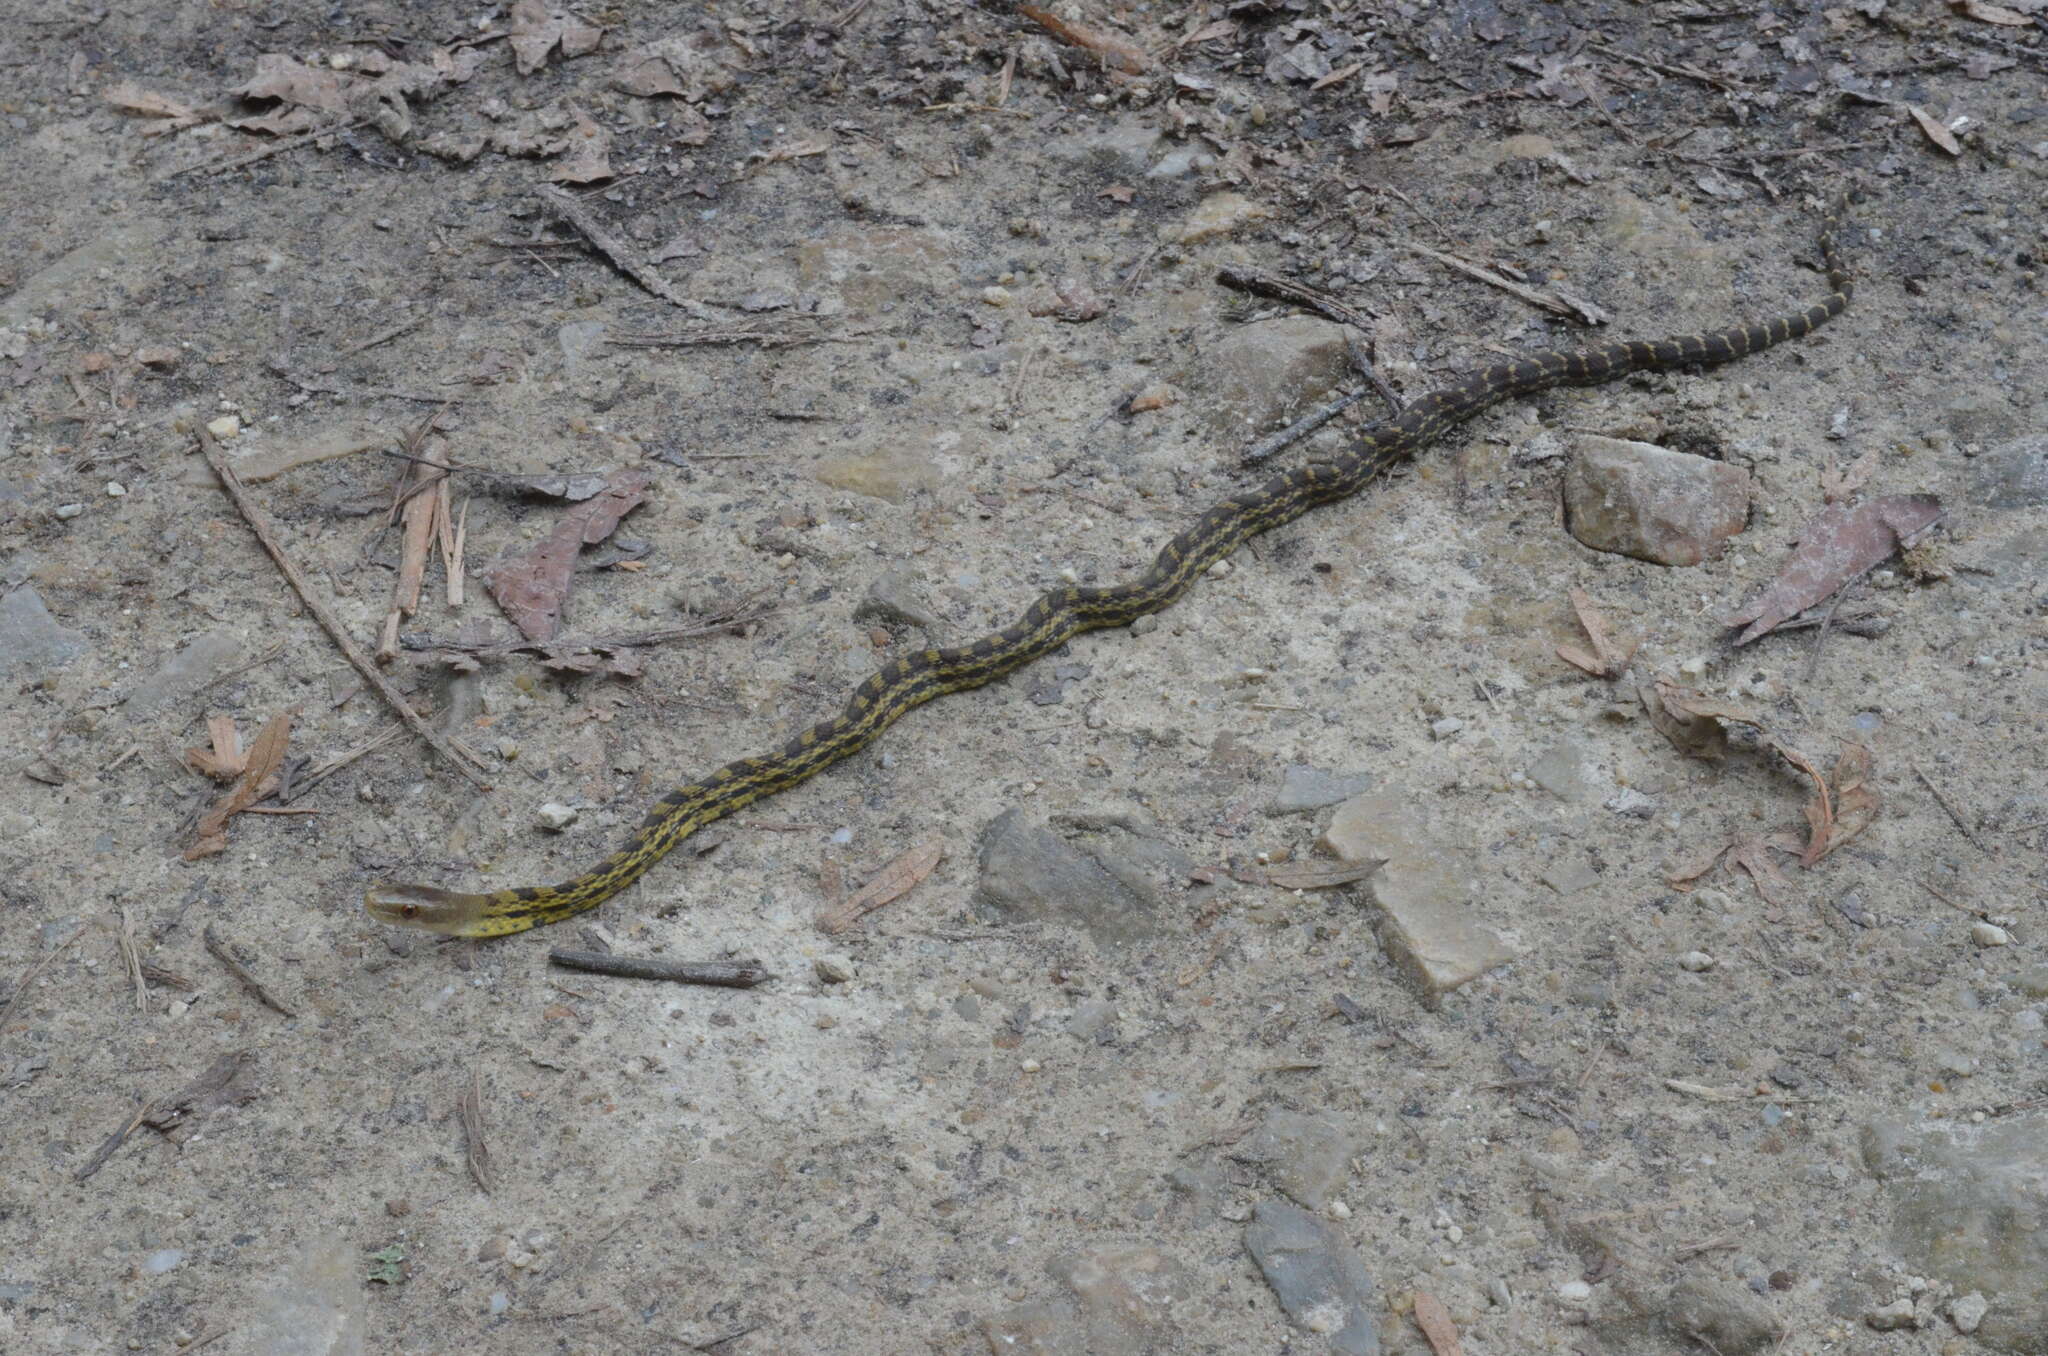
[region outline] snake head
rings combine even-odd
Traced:
[[[446,891],[427,886],[404,884],[380,884],[367,892],[364,901],[367,912],[381,922],[454,936],[472,935],[479,918],[483,897]]]

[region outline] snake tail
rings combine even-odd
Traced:
[[[904,714],[940,695],[986,685],[1056,649],[1082,632],[1126,625],[1178,601],[1201,575],[1251,538],[1288,523],[1315,507],[1347,498],[1451,429],[1499,402],[1559,387],[1605,384],[1634,372],[1686,369],[1729,362],[1805,336],[1847,309],[1853,283],[1837,245],[1846,198],[1825,219],[1819,241],[1830,292],[1818,302],[1753,323],[1653,341],[1618,342],[1575,350],[1550,350],[1495,364],[1416,400],[1399,413],[1367,429],[1331,462],[1306,465],[1278,474],[1256,489],[1223,499],[1163,546],[1149,568],[1129,582],[1107,587],[1062,587],[1041,595],[1010,625],[963,646],[929,649],[892,660],[858,686],[842,711],[797,734],[773,753],[739,759],[661,796],[626,843],[583,874],[555,884],[467,894],[412,884],[378,884],[365,895],[366,910],[381,922],[482,939],[513,934],[589,911],[634,883],[679,842],[712,821],[793,786],[867,747]]]

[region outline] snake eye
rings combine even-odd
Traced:
[[[406,904],[401,907],[400,912],[401,916],[409,920],[416,918],[419,913],[419,909],[417,905],[413,904]]]

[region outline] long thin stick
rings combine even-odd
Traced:
[[[549,960],[556,965],[581,971],[627,978],[661,980],[691,984],[741,988],[749,988],[775,977],[759,964],[747,962],[706,962],[666,961],[653,958],[624,956],[596,952],[555,949],[549,952]]]
[[[200,425],[198,435],[201,451],[236,507],[306,607],[312,613],[356,669],[420,738],[430,745],[479,790],[492,789],[479,764],[472,766],[453,743],[435,732],[357,646],[329,607],[314,593],[299,568],[284,551],[266,514],[251,498],[214,438]]]

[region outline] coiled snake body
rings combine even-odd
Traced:
[[[739,759],[661,796],[628,842],[587,872],[558,884],[467,895],[419,885],[379,885],[365,895],[368,912],[385,922],[475,938],[509,935],[588,911],[634,883],[682,839],[724,815],[797,784],[866,747],[905,713],[939,695],[982,686],[1040,657],[1082,632],[1126,625],[1179,600],[1195,579],[1250,538],[1290,522],[1314,507],[1346,498],[1444,433],[1502,400],[1565,385],[1597,385],[1636,372],[1721,364],[1806,335],[1848,307],[1853,285],[1836,248],[1839,205],[1821,228],[1820,246],[1831,291],[1821,302],[1749,325],[1649,342],[1621,342],[1573,351],[1545,351],[1492,366],[1419,400],[1361,434],[1336,460],[1289,470],[1247,493],[1223,499],[1165,545],[1141,577],[1113,587],[1065,587],[1042,594],[1016,622],[968,645],[934,649],[891,661],[859,685],[842,712],[803,731],[770,755]]]

